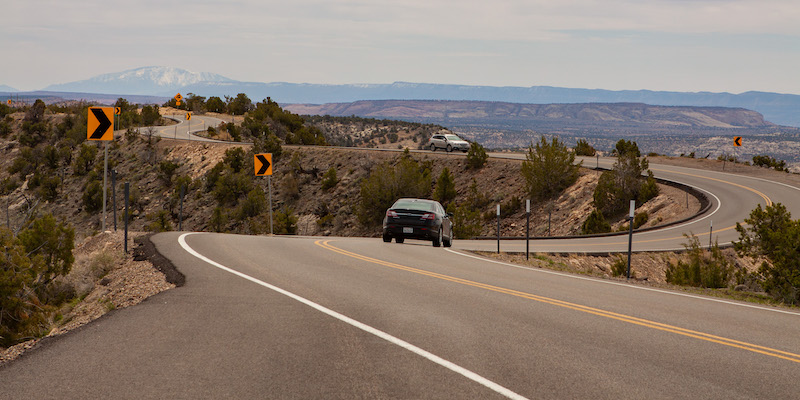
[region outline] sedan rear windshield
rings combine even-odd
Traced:
[[[434,211],[434,203],[430,202],[426,202],[409,200],[398,200],[392,207],[392,209],[416,210],[421,211]]]

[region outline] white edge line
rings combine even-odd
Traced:
[[[526,398],[473,372],[402,340],[382,331],[348,317],[309,300],[270,284],[220,264],[204,256],[193,249],[186,243],[185,237],[196,233],[184,233],[177,240],[184,250],[201,260],[215,267],[279,293],[350,325],[369,333],[412,352],[463,376],[488,388],[506,397],[513,399],[526,399]]]
[[[754,305],[729,301],[670,291],[626,284],[599,279],[579,276],[545,269],[526,267],[486,258],[464,253],[450,249],[444,249],[454,254],[514,268],[561,276],[569,278],[589,281],[602,284],[613,285],[633,289],[643,290],[665,294],[685,297],[743,307],[786,314],[800,316],[800,313],[774,308],[770,308]]]
[[[673,181],[693,188],[697,190],[703,191],[714,197],[716,200],[718,205],[712,212],[705,216],[698,219],[692,220],[679,225],[664,227],[666,228],[656,229],[649,231],[644,232],[640,232],[639,235],[645,235],[653,233],[657,233],[675,229],[681,228],[698,223],[706,219],[710,218],[714,215],[721,209],[722,205],[721,199],[710,191],[703,188],[676,181]]]

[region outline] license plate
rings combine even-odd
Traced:
[[[403,229],[403,233],[406,234],[412,234],[413,232],[413,228],[411,227],[404,227]]]

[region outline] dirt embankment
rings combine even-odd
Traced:
[[[160,257],[143,232],[129,233],[129,255],[124,254],[124,235],[122,231],[107,232],[87,238],[74,249],[75,262],[69,274],[59,280],[74,288],[78,296],[76,300],[62,306],[50,322],[50,331],[44,338],[26,341],[6,349],[0,349],[0,364],[17,358],[27,350],[33,348],[42,340],[60,335],[85,325],[111,311],[136,305],[153,295],[172,288],[183,283],[183,276],[167,262],[158,262],[154,264],[151,260]]]

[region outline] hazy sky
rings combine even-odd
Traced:
[[[172,66],[199,72],[213,72],[241,81],[312,83],[389,83],[398,81],[500,86],[528,86],[543,85],[586,88],[732,92],[737,93],[752,90],[800,94],[800,0],[497,0],[493,1],[383,0],[245,0],[223,1],[83,0],[79,1],[5,0],[0,18],[0,83],[22,90],[35,90],[54,83],[63,83],[144,66]]]

